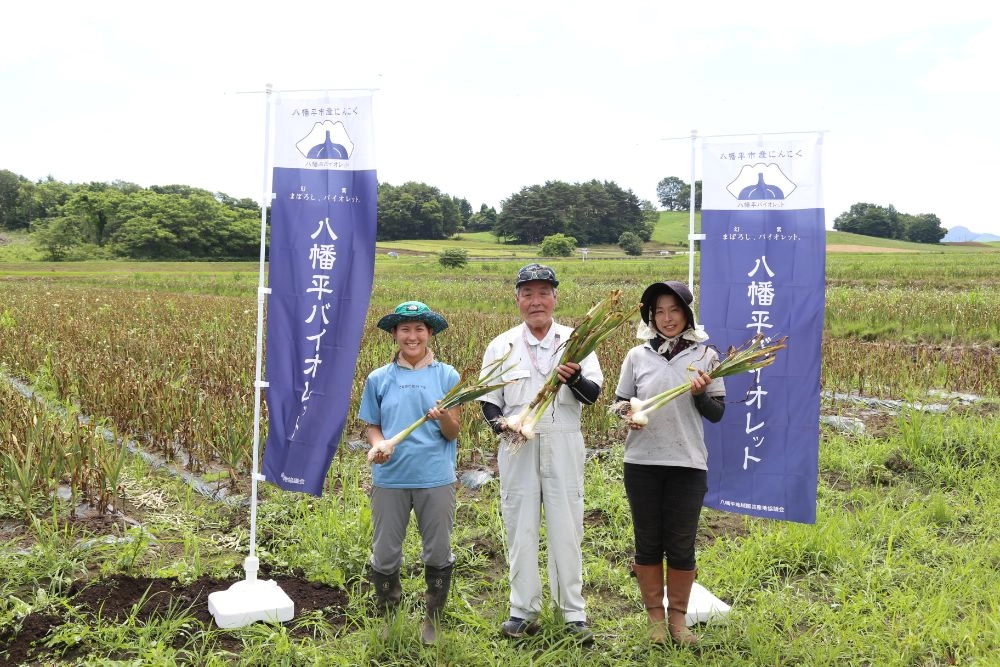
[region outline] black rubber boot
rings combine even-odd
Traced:
[[[446,603],[450,588],[453,568],[453,564],[440,568],[425,566],[425,581],[427,586],[426,597],[426,614],[421,627],[421,640],[424,645],[431,645],[436,644],[441,615]]]
[[[399,570],[388,574],[380,573],[369,566],[370,578],[374,588],[376,597],[376,607],[381,614],[385,615],[398,608],[402,595],[402,589]]]

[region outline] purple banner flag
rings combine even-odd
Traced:
[[[752,143],[705,143],[703,157],[703,199],[699,314],[712,343],[724,355],[730,346],[739,346],[758,333],[771,340],[788,335],[787,349],[781,350],[772,366],[745,375],[726,378],[727,406],[722,422],[705,426],[709,457],[709,489],[704,505],[735,513],[807,523],[815,523],[818,462],[821,350],[825,302],[825,229],[820,177],[821,135],[806,139],[764,138]]]
[[[267,303],[266,358],[268,430],[262,468],[265,479],[284,489],[320,495],[328,469],[339,444],[349,407],[358,353],[373,283],[377,192],[370,94],[362,97],[327,97],[320,99],[279,99],[275,104],[275,129],[268,273],[270,293]]]

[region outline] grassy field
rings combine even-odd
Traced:
[[[40,258],[39,253],[31,246],[28,233],[21,231],[2,231],[0,235],[2,242],[0,242],[0,262],[8,262],[34,261]]]
[[[379,252],[383,254],[393,251],[401,254],[434,255],[446,248],[463,248],[469,252],[470,257],[505,258],[521,258],[537,256],[538,246],[498,243],[493,235],[487,232],[460,234],[454,238],[442,241],[403,241],[381,242],[377,244]],[[979,250],[1000,250],[1000,244],[979,244],[975,245],[947,244],[928,245],[827,230],[828,251],[837,253],[866,252],[920,252],[967,253]],[[690,223],[689,213],[661,211],[651,239],[644,247],[644,255],[656,255],[661,251],[686,252]],[[617,245],[588,246],[588,256],[592,258],[627,256]],[[700,232],[701,216],[699,211],[695,217],[695,232]]]
[[[257,264],[0,263],[0,661],[6,664],[173,665],[996,665],[1000,642],[1000,328],[999,263],[995,251],[937,249],[919,253],[840,252],[828,255],[822,414],[865,424],[864,433],[822,426],[817,522],[807,526],[705,510],[698,539],[699,581],[734,608],[725,623],[702,626],[699,650],[648,646],[638,592],[626,569],[631,555],[631,526],[621,478],[622,430],[606,413],[608,396],[584,412],[584,431],[592,453],[586,468],[585,592],[598,642],[591,650],[568,643],[552,610],[545,610],[542,634],[522,642],[503,641],[497,629],[507,612],[505,552],[496,479],[475,490],[461,486],[454,542],[458,563],[441,645],[427,649],[418,642],[421,586],[418,539],[412,526],[404,550],[404,610],[384,634],[362,574],[371,536],[369,467],[348,441],[358,437],[357,404],[362,378],[389,355],[388,337],[375,329],[374,320],[403,299],[421,298],[446,314],[452,327],[434,342],[435,352],[458,368],[477,365],[484,341],[517,322],[510,277],[528,255],[474,262],[460,270],[445,270],[429,250],[393,259],[380,254],[345,437],[320,499],[283,492],[264,484],[258,519],[258,553],[268,578],[277,579],[296,602],[296,617],[288,624],[221,631],[208,616],[204,596],[238,579],[249,540],[248,509],[239,503],[248,486]],[[675,256],[616,262],[554,261],[562,281],[557,316],[570,324],[613,288],[635,295],[652,279],[685,279],[688,258]],[[463,472],[495,472],[496,442],[471,409],[463,418],[459,464]],[[599,353],[606,375],[613,377],[632,339],[608,340]],[[33,387],[40,400],[25,399],[23,386]]]

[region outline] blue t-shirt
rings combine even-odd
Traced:
[[[450,365],[434,361],[430,365],[416,370],[402,367],[393,362],[371,372],[366,380],[359,411],[359,418],[366,423],[380,426],[385,439],[391,438],[424,416],[460,379],[459,373]],[[456,477],[457,440],[445,440],[437,420],[428,420],[395,447],[389,462],[372,466],[373,484],[385,488],[430,488],[455,483]]]

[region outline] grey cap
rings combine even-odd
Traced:
[[[558,286],[559,282],[553,269],[547,266],[536,263],[532,263],[521,268],[518,272],[515,284],[516,288],[524,283],[537,280],[549,282],[554,287]]]

